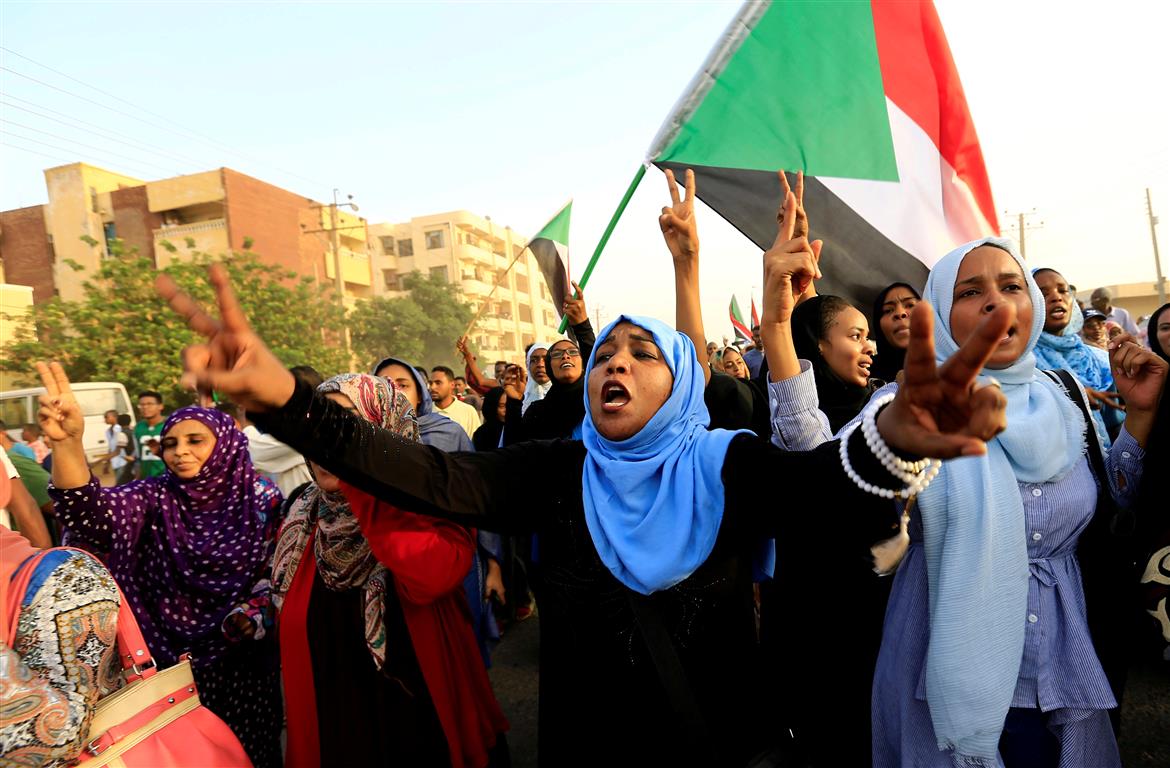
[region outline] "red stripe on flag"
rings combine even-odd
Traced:
[[[967,186],[984,219],[997,233],[999,228],[989,180],[976,132],[957,71],[936,10],[930,0],[871,0],[876,41],[886,95],[930,137],[941,155]]]
[[[751,318],[752,328],[758,327],[760,324],[759,318],[754,300],[754,296],[751,299]]]

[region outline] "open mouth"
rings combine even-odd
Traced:
[[[629,403],[631,399],[629,392],[623,385],[617,382],[606,382],[602,388],[602,410],[607,413],[613,413],[618,411]]]
[[[1000,339],[999,346],[1005,345],[1011,342],[1018,333],[1016,326],[1011,326],[1008,330],[1006,334]]]
[[[560,370],[565,370],[570,369],[575,367],[575,363],[570,360],[565,360],[567,361],[562,362],[560,366]]]
[[[1049,317],[1053,319],[1062,319],[1066,317],[1068,313],[1067,309],[1062,306],[1057,306],[1049,311]]]

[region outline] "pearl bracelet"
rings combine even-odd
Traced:
[[[843,434],[839,447],[839,453],[843,468],[851,480],[864,491],[887,499],[908,499],[921,492],[937,477],[942,465],[940,460],[927,458],[912,462],[896,457],[876,428],[876,414],[883,406],[892,401],[895,395],[891,393],[872,400],[864,409],[861,420],[850,425]],[[878,487],[865,481],[853,468],[849,460],[847,446],[850,436],[860,424],[867,447],[889,473],[906,483],[903,489],[897,491]]]

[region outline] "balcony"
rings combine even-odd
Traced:
[[[153,230],[153,237],[156,260],[160,268],[168,264],[183,253],[196,251],[218,255],[226,253],[230,250],[226,220],[220,218],[172,226],[166,226]],[[161,245],[164,240],[178,249],[178,253],[173,254]]]
[[[342,275],[345,282],[352,285],[371,286],[371,274],[370,261],[366,254],[353,251],[347,248],[341,247],[339,251]],[[326,278],[331,281],[336,279],[333,253],[326,252],[324,257],[326,265]]]

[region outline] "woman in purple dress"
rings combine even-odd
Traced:
[[[176,663],[183,654],[190,654],[201,700],[233,729],[256,766],[280,766],[281,709],[278,652],[270,631],[269,580],[270,559],[281,498],[278,488],[255,472],[249,457],[246,438],[225,413],[193,406],[176,410],[164,424],[161,443],[167,473],[114,488],[102,488],[89,469],[82,444],[83,416],[62,367],[38,365],[48,393],[41,398],[40,423],[56,447],[50,490],[67,542],[98,555],[114,575],[134,611],[156,663],[165,668]]]

